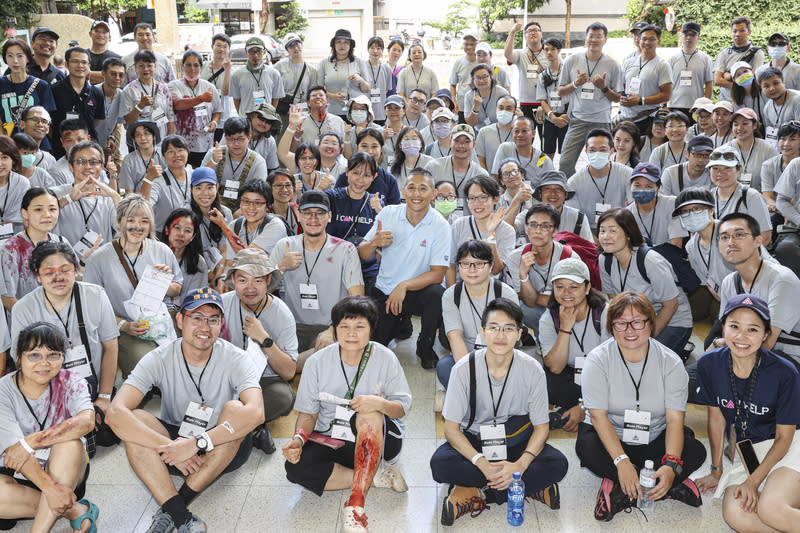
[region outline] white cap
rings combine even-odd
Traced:
[[[654,467],[654,464],[652,460],[646,460],[645,463],[645,468],[651,469],[651,471]]]
[[[482,42],[476,45],[476,53],[479,52],[484,52],[490,55],[492,54],[492,50],[490,45],[488,44],[490,43]]]

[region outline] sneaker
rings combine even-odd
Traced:
[[[665,499],[671,499],[683,502],[693,507],[698,507],[702,506],[702,498],[698,488],[692,480],[687,478],[680,484],[672,486],[665,497]]]
[[[276,450],[275,444],[267,427],[263,426],[253,431],[253,446],[268,455],[273,454]]]
[[[624,493],[619,484],[608,478],[604,478],[598,493],[594,516],[596,520],[603,521],[610,521],[614,515],[621,511],[630,512],[632,508],[636,505],[635,500],[631,501]]]
[[[387,466],[374,474],[373,481],[375,488],[390,488],[396,492],[405,492],[409,489],[400,470],[394,466]]]
[[[561,429],[566,424],[569,419],[569,416],[565,417],[563,416],[566,411],[566,408],[558,408],[558,409],[549,413],[549,426],[551,430]]]
[[[395,338],[397,341],[404,340],[410,338],[413,334],[413,326],[412,321],[410,316],[402,316],[400,320]]]
[[[171,515],[159,509],[159,511],[154,514],[152,523],[146,533],[170,533],[175,531],[175,526]]]
[[[345,506],[344,509],[342,533],[359,533],[368,532],[367,523],[367,518],[364,512],[364,508],[357,506]]]
[[[449,494],[443,501],[441,519],[442,525],[451,526],[455,520],[468,513],[473,518],[481,514],[483,510],[488,509],[485,497],[482,491],[478,488],[472,487],[451,486]]]
[[[446,391],[441,389],[437,389],[435,393],[434,404],[434,413],[440,413],[442,412],[446,394]]]
[[[554,483],[544,489],[526,497],[529,497],[546,505],[550,508],[554,510],[560,509],[560,494],[558,484]]]
[[[177,533],[202,533],[207,532],[207,526],[205,522],[196,515],[192,514],[191,520],[190,520],[182,525],[177,529]]]
[[[421,358],[421,365],[423,369],[429,369],[427,370],[435,369],[437,364],[439,360],[438,356],[431,346],[424,347],[417,343],[417,348],[416,352],[417,356]]]

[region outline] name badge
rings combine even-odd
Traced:
[[[750,186],[750,185],[752,181],[752,173],[742,173],[739,178],[739,182],[746,186]]]
[[[355,436],[352,431],[350,420],[355,413],[356,412],[349,408],[340,405],[336,407],[334,420],[331,431],[331,437],[337,439],[343,440],[351,442],[355,442]]]
[[[529,79],[536,80],[538,77],[538,69],[534,67],[533,67],[526,69],[526,78]]]
[[[463,214],[464,208],[464,199],[462,198],[457,198],[457,204],[456,211],[461,211]]]
[[[503,461],[507,459],[507,452],[505,428],[504,424],[495,425],[480,425],[480,432],[481,442],[482,448],[482,452],[489,461]]]
[[[692,85],[692,71],[688,70],[680,70],[679,84],[680,86],[691,87]]]
[[[579,386],[583,385],[582,384],[582,370],[585,364],[586,356],[576,356],[574,363],[574,383]]]
[[[51,449],[49,448],[35,449],[33,456],[39,463],[44,470],[48,462]],[[15,472],[13,475],[14,478],[21,479],[26,479],[24,475],[19,472]]]
[[[591,82],[587,82],[581,86],[580,91],[580,99],[590,100],[594,99],[594,92],[595,86]]]
[[[319,310],[319,304],[318,293],[316,284],[303,284],[299,284],[299,289],[302,309],[315,310]]]
[[[73,248],[79,258],[84,257],[87,252],[94,246],[96,242],[99,237],[99,234],[91,230],[87,230],[85,234],[84,234],[78,242],[73,245]]]
[[[609,204],[603,203],[596,203],[595,212],[596,216],[598,217],[603,213],[613,207]]]
[[[235,200],[239,198],[239,181],[230,179],[226,180],[223,193],[223,197]]]
[[[778,128],[773,126],[768,126],[765,130],[767,142],[771,144],[773,147],[777,147],[778,137]]]
[[[649,444],[650,434],[651,413],[647,411],[638,411],[629,409],[624,411],[623,442],[638,445]]]
[[[203,405],[190,401],[179,429],[179,436],[186,438],[192,438],[197,435],[202,434],[207,428],[214,411],[212,407]]]
[[[168,121],[165,113],[163,110],[153,111],[152,119],[156,124],[160,128],[165,127]]]
[[[641,78],[637,77],[633,77],[630,81],[628,85],[627,92],[629,95],[634,94],[638,95],[641,87]]]
[[[386,156],[387,162],[387,166],[390,167],[394,164],[395,156],[393,155],[388,155]]]
[[[206,104],[200,104],[194,107],[194,113],[195,117],[199,119],[204,120],[208,117],[208,108]]]
[[[0,225],[0,242],[10,238],[14,235],[13,227],[13,223],[4,223]]]
[[[265,102],[265,94],[264,90],[258,90],[253,92],[254,103],[257,105]]]
[[[378,88],[374,88],[370,89],[370,101],[373,103],[380,103],[381,101],[381,90]]]
[[[67,349],[64,358],[63,368],[78,373],[84,378],[88,378],[92,377],[92,371],[85,346],[81,344]]]
[[[474,350],[482,349],[487,347],[486,341],[485,341],[480,333],[479,332],[476,338],[475,337],[474,346]]]
[[[78,113],[71,112],[66,114],[66,120],[79,119],[80,117]]]
[[[250,338],[245,336],[244,339],[245,352],[252,364],[258,376],[262,376],[263,375],[268,363],[266,354],[263,351],[259,344]]]
[[[552,110],[560,110],[562,107],[562,100],[556,91],[552,91],[549,96],[550,104]]]
[[[210,269],[217,265],[222,259],[222,255],[220,251],[214,244],[205,249],[203,253],[203,257]]]
[[[529,243],[529,241],[526,235],[517,234],[515,243],[517,247],[524,246]]]

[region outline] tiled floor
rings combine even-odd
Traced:
[[[269,457],[256,449],[242,469],[221,478],[197,498],[190,509],[207,521],[209,532],[340,532],[340,512],[348,494],[344,491],[326,493],[321,498],[287,481],[280,449],[291,434],[295,416],[271,424],[279,450]],[[406,419],[407,436],[398,465],[410,486],[407,493],[398,494],[385,489],[373,489],[367,494],[366,509],[372,532],[493,531],[513,530],[506,522],[506,507],[493,505],[476,518],[462,517],[451,527],[440,526],[440,507],[447,488],[432,481],[428,462],[437,445],[443,442],[432,407],[435,385],[435,372],[422,370],[413,354],[414,342],[404,341],[395,349],[403,365],[414,397],[414,404]],[[670,531],[712,533],[730,531],[722,520],[720,501],[705,497],[703,507],[696,509],[677,502],[659,502],[646,519],[638,512],[618,514],[610,523],[596,522],[592,516],[599,480],[586,470],[579,467],[574,451],[574,439],[559,431],[549,442],[569,457],[570,469],[561,484],[561,510],[553,511],[538,503],[526,505],[525,525],[517,530],[549,532],[608,531],[623,532]],[[129,467],[123,447],[118,446],[110,449],[100,449],[92,462],[87,497],[101,509],[98,528],[102,533],[145,532],[158,505]],[[705,432],[702,412],[694,412],[692,425]],[[66,520],[60,520],[53,531],[66,533],[71,531]],[[13,531],[28,531],[31,521],[21,521]],[[157,400],[147,406],[157,410]],[[708,472],[708,462],[700,472]]]

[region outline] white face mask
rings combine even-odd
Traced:
[[[368,115],[366,110],[355,109],[351,111],[351,120],[357,124],[361,124],[367,121]]]
[[[421,144],[419,140],[415,139],[404,139],[401,143],[401,149],[404,154],[409,157],[414,157],[419,153],[421,148]]]
[[[510,111],[505,110],[501,110],[496,112],[497,119],[500,124],[505,126],[513,120],[514,113]]]
[[[781,59],[786,56],[787,52],[787,46],[768,46],[768,52],[769,56],[774,59]]]
[[[597,151],[599,152],[592,152],[588,153],[588,157],[589,163],[592,167],[598,170],[604,168],[608,164],[609,158],[609,153],[603,152]]]

